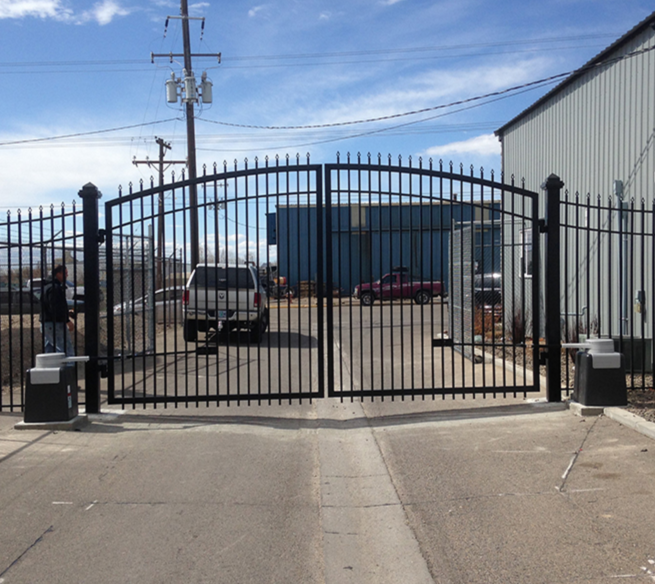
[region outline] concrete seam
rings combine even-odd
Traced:
[[[398,490],[398,486],[391,472],[390,472],[388,463],[375,431],[369,421],[369,429],[381,458],[387,471],[388,476],[399,504],[398,506],[402,509],[406,524],[412,535],[415,541],[420,554],[434,582],[434,577],[430,568],[430,564],[419,539],[415,531],[412,527],[408,516],[406,506],[403,502]],[[369,419],[367,415],[367,422]]]
[[[586,442],[597,423],[601,416],[595,418],[593,422],[587,431],[579,447],[574,454],[567,468],[562,476],[562,481],[559,487],[555,488],[559,491],[557,492],[563,493],[565,489],[567,481],[581,453]]]

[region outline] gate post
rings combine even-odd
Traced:
[[[78,193],[83,202],[83,231],[85,302],[85,354],[90,358],[85,367],[86,413],[100,413],[100,370],[98,361],[99,347],[99,306],[100,302],[99,237],[99,230],[98,201],[102,195],[95,185],[88,183]]]
[[[561,338],[560,321],[561,317],[560,300],[561,287],[560,270],[560,192],[564,184],[556,174],[551,174],[542,186],[546,193],[546,212],[545,217],[546,225],[545,274],[545,337],[547,353],[546,369],[547,383],[547,402],[561,402]]]

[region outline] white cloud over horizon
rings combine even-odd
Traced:
[[[501,145],[497,137],[493,134],[485,134],[465,140],[453,142],[448,144],[428,148],[424,153],[429,156],[442,156],[466,154],[470,155],[487,157],[488,156],[499,156],[501,153]]]

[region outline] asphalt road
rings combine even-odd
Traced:
[[[606,418],[582,419],[559,407],[509,400],[441,400],[351,403],[328,399],[305,405],[219,407],[137,411],[96,417],[92,425],[80,432],[17,431],[12,427],[18,416],[0,414],[0,580],[3,584],[151,582],[246,583],[274,582],[361,583],[614,583],[618,581],[653,582],[655,561],[653,545],[655,454],[654,442]]]

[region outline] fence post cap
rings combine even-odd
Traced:
[[[103,196],[99,190],[93,183],[90,182],[85,185],[82,188],[77,194],[82,198],[90,196],[93,196],[99,199]]]
[[[541,186],[542,190],[547,190],[550,188],[562,188],[565,183],[557,175],[553,173],[553,174],[549,175],[545,182]]]

